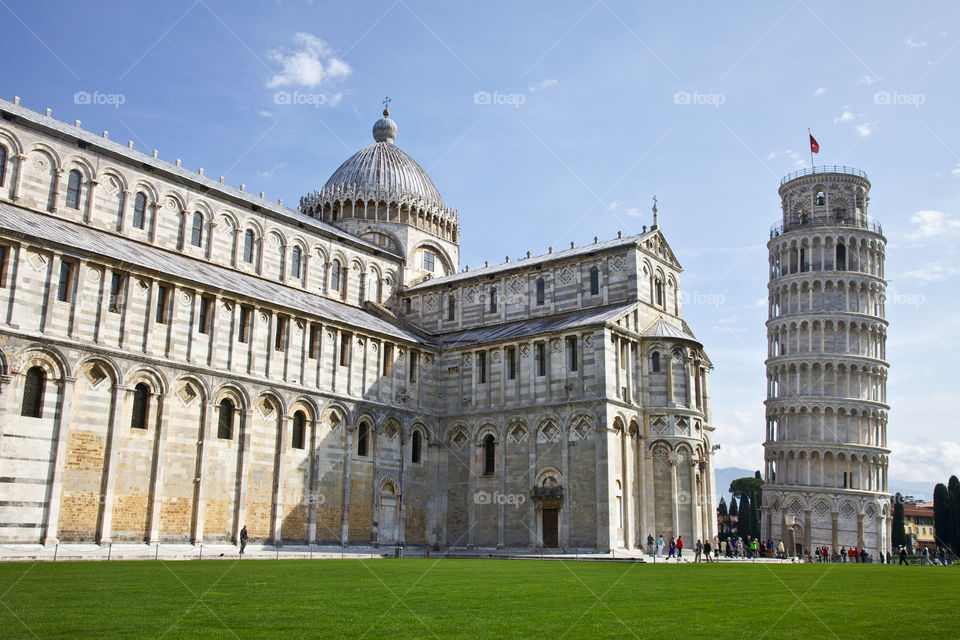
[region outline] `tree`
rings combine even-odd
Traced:
[[[952,540],[951,531],[952,519],[950,495],[946,486],[941,483],[937,483],[933,491],[934,505],[934,529],[935,539],[937,544],[943,546],[950,544]]]
[[[894,548],[906,545],[906,539],[904,525],[903,497],[899,492],[894,497],[893,518],[891,537],[891,541]]]
[[[724,498],[722,496],[718,509],[718,515],[723,517],[728,515],[728,509]]]
[[[745,494],[742,498],[739,507],[739,511],[737,527],[737,535],[744,538],[745,541],[748,536],[751,536],[753,527],[752,522],[752,510],[749,494]]]
[[[729,510],[729,516],[738,516],[738,503],[736,497],[732,496],[730,505]]]
[[[950,541],[953,547],[953,552],[960,555],[960,481],[955,475],[950,477],[948,484],[950,519]]]

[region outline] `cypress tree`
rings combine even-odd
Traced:
[[[729,516],[738,516],[738,505],[736,497],[732,495],[729,510]]]
[[[950,540],[952,544],[954,553],[960,555],[960,481],[955,475],[950,477],[948,484],[950,520]]]
[[[722,497],[718,509],[718,515],[722,517],[728,515],[728,511],[724,496]]]
[[[894,549],[906,545],[906,540],[904,526],[904,521],[903,498],[901,494],[897,493],[894,498],[893,517],[891,540]]]
[[[737,532],[738,536],[743,537],[745,542],[748,536],[752,535],[752,508],[750,502],[749,494],[744,494],[741,498],[739,509]]]
[[[933,495],[934,503],[934,527],[936,545],[943,546],[949,545],[952,541],[951,530],[952,528],[951,497],[946,486],[939,482],[935,487]]]

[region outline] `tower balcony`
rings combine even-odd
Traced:
[[[868,180],[870,180],[864,171],[852,167],[837,165],[824,165],[806,168],[793,172],[783,177],[780,184],[781,186],[790,181],[801,177],[825,174],[843,174],[855,176]]]
[[[883,235],[881,224],[867,216],[859,214],[851,217],[844,215],[843,217],[833,218],[828,217],[799,219],[776,223],[770,227],[770,240],[785,233],[802,229],[811,229],[819,227],[839,227],[864,230]]]

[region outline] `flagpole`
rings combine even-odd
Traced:
[[[813,154],[813,150],[812,145],[809,144],[810,140],[812,137],[812,133],[810,128],[808,126],[808,146],[810,146],[811,168],[813,173],[815,170]]]

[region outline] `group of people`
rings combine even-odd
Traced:
[[[812,556],[807,548],[803,551],[808,562],[827,563],[844,563],[848,562],[855,563],[866,563],[871,562],[869,554],[863,548],[841,546],[839,550],[834,549],[832,552],[826,545],[816,548]]]
[[[762,557],[773,557],[774,548],[772,539],[766,543],[749,536],[745,542],[742,537],[720,540],[716,536],[712,539],[697,540],[694,549],[694,563],[703,561],[710,562],[717,561],[719,557],[751,559]],[[684,545],[681,535],[671,539],[667,543],[661,533],[655,540],[651,534],[647,536],[647,552],[651,556],[682,561]],[[777,557],[786,557],[782,541],[780,541],[777,550]]]
[[[918,553],[921,566],[929,566],[938,565],[945,566],[952,563],[953,559],[945,548],[938,546],[932,551],[929,546],[924,546]],[[907,549],[901,545],[898,550],[897,554],[899,558],[898,564],[909,564]],[[888,564],[893,554],[893,550],[888,555]]]

